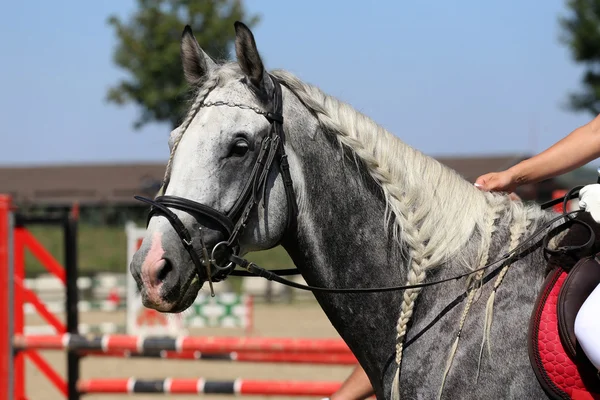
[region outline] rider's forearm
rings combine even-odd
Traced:
[[[596,117],[593,121],[577,129],[561,140],[546,150],[531,158],[523,161],[509,169],[513,177],[513,181],[518,185],[522,185],[528,183],[535,183],[545,179],[560,175],[582,166],[600,156],[600,118]]]

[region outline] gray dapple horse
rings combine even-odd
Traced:
[[[203,52],[187,26],[182,37],[181,54],[185,77],[195,91],[188,116],[169,138],[171,154],[160,195],[171,196],[149,220],[146,237],[130,265],[146,306],[164,312],[180,312],[189,307],[207,279],[222,280],[229,271],[223,261],[208,262],[208,258],[226,258],[231,250],[241,255],[282,244],[309,285],[330,288],[367,288],[420,284],[476,270],[506,254],[556,215],[537,206],[509,200],[507,196],[480,192],[452,170],[412,148],[359,112],[284,71],[265,71],[252,34],[244,24],[235,23],[237,62],[218,64]],[[528,254],[508,265],[493,279],[482,285],[483,269],[466,278],[424,288],[370,293],[314,293],[321,307],[367,373],[380,400],[392,397],[419,399],[545,398],[529,363],[526,340],[528,324],[534,302],[546,272],[539,240]],[[402,346],[439,314],[445,306],[468,289],[468,297],[404,350]],[[175,200],[183,197],[205,206],[199,213]],[[243,208],[239,200],[244,192],[255,206]],[[237,232],[235,240],[225,244],[233,230]],[[282,144],[270,147],[281,136]]]

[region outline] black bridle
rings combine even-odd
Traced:
[[[200,107],[219,106],[227,106],[251,110],[267,118],[271,126],[270,130],[263,140],[260,151],[250,177],[235,204],[229,212],[224,213],[206,205],[176,196],[159,196],[153,200],[138,196],[134,198],[152,205],[147,220],[158,214],[167,218],[180,238],[184,247],[190,255],[200,277],[204,268],[212,290],[212,280],[221,280],[229,275],[262,277],[294,288],[316,292],[341,293],[370,293],[422,288],[460,279],[478,272],[497,266],[485,279],[485,282],[497,274],[503,267],[526,255],[535,243],[527,246],[554,224],[564,218],[566,222],[582,224],[590,233],[590,239],[583,245],[564,247],[554,250],[548,248],[549,239],[569,225],[564,223],[546,233],[543,243],[545,255],[576,251],[591,248],[595,239],[594,230],[587,224],[572,217],[583,210],[567,211],[567,202],[578,195],[581,185],[572,189],[564,196],[542,204],[542,210],[563,202],[563,213],[549,221],[528,237],[521,244],[498,259],[479,268],[445,279],[417,284],[374,288],[325,288],[299,284],[281,277],[299,273],[298,269],[270,270],[262,268],[238,255],[240,247],[238,241],[241,232],[246,227],[251,211],[266,197],[266,182],[275,160],[277,160],[285,189],[288,208],[287,229],[295,225],[298,209],[284,144],[282,91],[280,82],[274,77],[270,75],[274,88],[271,103],[272,111],[264,111],[256,107],[224,102],[205,103]],[[216,224],[228,239],[216,244],[209,254],[201,234],[192,236],[171,208],[184,211],[197,218],[207,218]],[[217,261],[217,252],[218,248],[225,252],[224,265]],[[244,269],[234,271],[236,265]]]
[[[151,204],[148,220],[155,215],[164,216],[172,225],[192,260],[200,277],[203,269],[205,271],[211,287],[211,293],[214,297],[212,281],[222,280],[233,273],[240,248],[239,243],[240,234],[246,226],[251,212],[261,201],[265,201],[268,178],[276,159],[283,180],[287,201],[287,229],[292,228],[296,221],[297,204],[284,145],[282,90],[279,82],[271,76],[274,85],[271,103],[272,111],[264,111],[259,108],[234,103],[224,102],[203,103],[199,108],[214,106],[226,106],[251,110],[265,117],[270,122],[270,130],[262,140],[259,153],[250,176],[235,204],[228,212],[224,213],[206,205],[182,197],[162,195],[153,200],[139,196],[133,196],[138,200]],[[210,254],[204,242],[202,232],[197,235],[192,235],[177,216],[170,208],[187,212],[195,218],[205,218],[216,224],[227,239],[215,245]],[[218,250],[224,251],[227,255],[223,264],[217,260]]]

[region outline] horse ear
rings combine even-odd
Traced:
[[[268,92],[272,86],[272,83],[268,77],[259,54],[253,34],[247,26],[241,22],[238,21],[234,23],[236,34],[235,44],[237,59],[239,64],[243,72],[248,78],[251,84],[256,88],[263,91]]]
[[[216,63],[202,50],[193,34],[191,27],[186,25],[182,35],[180,53],[185,77],[188,83],[192,84],[196,84],[206,79],[209,75],[211,70],[216,67]]]

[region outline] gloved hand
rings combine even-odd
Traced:
[[[592,184],[584,186],[580,191],[579,194],[579,204],[580,208],[590,213],[593,219],[598,223],[600,223],[600,184]]]

